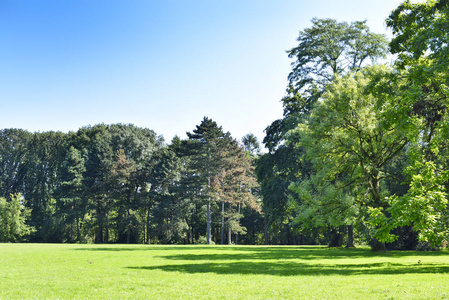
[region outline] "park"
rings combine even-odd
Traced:
[[[3,244],[0,249],[0,298],[5,299],[200,299],[445,299],[449,297],[447,286],[449,278],[449,256],[447,252],[395,251],[384,253],[371,252],[367,247],[349,249],[320,246],[222,246],[200,245],[93,245],[71,244]]]
[[[232,11],[225,5],[194,4],[220,19],[223,11],[226,22],[211,23],[207,13],[196,19],[179,12],[189,8],[182,2],[156,7],[148,3],[111,3],[106,11],[103,3],[72,4],[47,3],[49,10],[41,12],[52,16],[64,14],[70,20],[88,19],[77,30],[63,18],[57,19],[90,45],[97,45],[103,54],[85,55],[85,43],[73,43],[72,36],[51,23],[46,23],[61,40],[60,51],[40,52],[53,47],[34,48],[30,65],[10,51],[0,57],[14,84],[5,83],[6,96],[0,88],[0,98],[8,99],[0,131],[0,299],[449,299],[449,254],[449,0],[403,1],[382,20],[392,37],[371,31],[368,20],[312,17],[283,55],[290,60],[284,95],[277,98],[283,113],[267,119],[259,139],[251,128],[268,114],[255,113],[262,105],[264,87],[275,90],[275,80],[248,88],[255,73],[281,77],[269,71],[238,72],[236,68],[251,59],[231,55],[233,84],[224,84],[219,78],[227,68],[207,72],[220,55],[207,56],[206,47],[185,43],[186,49],[199,51],[200,60],[180,59],[180,74],[163,75],[174,70],[171,51],[145,53],[182,32],[163,35],[152,27],[190,29],[190,38],[199,32],[210,37],[209,25],[233,36],[272,22],[264,31],[273,37],[284,19],[273,19],[271,15],[291,15],[293,11],[274,4],[233,3],[244,9]],[[57,126],[47,130],[8,125],[34,118],[26,111],[37,107],[52,111]],[[13,17],[0,22],[16,24],[17,40],[8,35],[10,44],[28,43],[23,27],[32,28],[41,21],[22,27]],[[36,18],[35,5],[20,3],[9,6],[9,13]],[[82,126],[61,131],[72,108],[82,107],[75,120],[87,120]],[[245,84],[255,98],[239,90],[231,103],[220,96]],[[61,87],[38,83],[44,63],[54,71],[42,72],[43,81],[60,79]],[[68,66],[66,86],[58,68],[70,65],[75,56],[81,63]],[[177,131],[169,141],[152,127]],[[237,52],[249,38],[247,34],[230,48]],[[203,43],[214,42],[229,50],[222,39],[208,38]],[[45,102],[54,93],[69,101]],[[92,42],[114,40],[116,49]],[[122,27],[109,23],[123,12]],[[49,44],[57,39],[37,30]],[[246,12],[256,11],[264,18],[252,18]],[[26,105],[15,104],[15,98],[25,97]],[[99,11],[104,20],[95,26]],[[35,84],[23,84],[28,75]],[[36,109],[40,122],[48,121]],[[20,106],[21,114],[7,109]],[[206,95],[207,105],[196,99]],[[111,65],[122,71],[109,73]],[[170,21],[176,14],[180,23]],[[238,22],[248,22],[229,29]],[[179,49],[177,42],[169,49]],[[167,14],[157,20],[159,12]]]

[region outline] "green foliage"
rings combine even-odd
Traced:
[[[244,146],[246,151],[249,151],[252,155],[256,155],[260,153],[261,149],[260,148],[260,144],[257,138],[254,134],[250,133],[249,133],[242,138],[242,142]]]
[[[288,52],[290,58],[295,58],[296,60],[292,65],[292,71],[289,75],[289,80],[291,84],[295,86],[295,90],[300,91],[304,90],[310,94],[314,94],[313,89],[316,88],[320,91],[324,91],[324,86],[331,81],[335,75],[342,75],[349,71],[354,71],[358,70],[370,61],[374,61],[378,58],[385,57],[387,50],[387,41],[384,35],[376,34],[369,31],[366,21],[357,21],[349,24],[345,22],[338,22],[332,19],[320,19],[314,18],[312,21],[312,27],[308,28],[301,32],[298,38],[299,45]]]
[[[376,214],[376,224],[383,224],[382,230],[378,233],[381,238],[390,241],[397,239],[397,236],[390,234],[391,229],[401,226],[407,226],[412,225],[414,230],[418,232],[418,240],[431,242],[432,246],[439,245],[446,239],[449,233],[447,226],[447,217],[446,212],[448,203],[446,190],[444,184],[449,180],[449,171],[445,170],[441,171],[437,169],[434,163],[422,159],[420,160],[414,160],[414,165],[408,166],[407,171],[411,178],[410,188],[407,194],[400,197],[395,195],[390,197],[389,200],[391,207],[387,209],[390,217],[388,218],[382,216],[377,212],[372,212]]]
[[[292,64],[292,71],[289,75],[289,85],[287,89],[287,94],[282,100],[284,111],[284,119],[276,120],[265,129],[266,135],[263,141],[270,152],[258,160],[257,172],[264,203],[264,211],[268,216],[270,226],[278,228],[288,220],[287,223],[296,218],[297,210],[292,209],[298,200],[295,194],[287,189],[292,181],[299,182],[310,177],[310,170],[311,162],[307,159],[299,159],[304,156],[305,148],[296,146],[302,143],[297,135],[291,133],[297,128],[306,122],[315,105],[321,98],[334,78],[352,72],[357,72],[365,65],[386,55],[387,42],[384,36],[370,32],[365,21],[348,23],[329,19],[314,19],[312,21],[312,26],[300,32],[298,39],[299,44],[288,52],[289,57],[296,59]]]
[[[18,129],[4,129],[0,131],[0,196],[9,199],[12,194],[20,193],[27,170],[27,156],[29,153],[29,144],[32,137],[32,134],[24,130]]]
[[[353,223],[359,211],[365,206],[383,211],[388,205],[382,196],[386,193],[382,181],[389,177],[388,163],[400,153],[408,143],[407,135],[402,132],[407,126],[398,129],[396,121],[399,113],[393,109],[397,102],[397,96],[393,93],[385,93],[386,80],[393,75],[391,70],[383,66],[365,67],[359,72],[336,78],[328,87],[322,101],[315,106],[308,121],[291,132],[292,142],[295,146],[307,149],[303,159],[312,162],[312,171],[310,177],[291,185],[291,190],[299,195],[299,215],[295,222],[308,226],[318,226],[328,224],[335,226]]]
[[[435,66],[439,68],[447,68],[449,64],[447,59],[448,55],[448,38],[447,33],[449,29],[449,4],[447,0],[434,0],[416,3],[406,0],[392,12],[387,20],[387,24],[393,31],[394,37],[390,44],[391,52],[398,55],[398,59],[402,66],[409,65],[415,60],[421,57],[426,56],[437,62]]]
[[[398,237],[391,234],[391,229],[399,226],[410,225],[418,232],[418,239],[437,245],[448,237],[447,208],[448,208],[446,187],[448,180],[447,168],[448,150],[446,141],[448,136],[448,84],[449,80],[448,71],[448,39],[447,35],[449,10],[448,1],[442,0],[413,4],[409,1],[403,2],[398,8],[393,11],[387,21],[388,26],[393,29],[395,36],[390,45],[392,53],[398,54],[397,68],[402,69],[402,79],[404,84],[401,90],[401,96],[397,111],[408,111],[395,120],[399,124],[408,123],[406,134],[410,142],[409,151],[410,162],[405,172],[410,187],[407,194],[399,196],[394,195],[389,198],[390,207],[383,217],[379,211],[371,211],[379,227],[378,236],[385,240],[393,240]]]
[[[21,204],[23,200],[20,194],[12,195],[10,201],[8,201],[4,198],[0,197],[0,242],[22,242],[28,235],[34,231],[34,229],[26,224],[27,219],[30,215],[30,210],[26,208]]]

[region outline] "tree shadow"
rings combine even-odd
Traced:
[[[139,245],[141,246],[132,245],[128,247],[118,247],[113,244],[109,247],[101,246],[95,247],[97,246],[82,248],[74,248],[71,250],[80,251],[113,251],[111,252],[141,251],[184,251],[188,250],[193,251],[191,250],[197,251],[206,250],[210,251],[212,249],[217,249],[212,246],[199,246],[195,245],[189,246],[180,246],[176,245],[170,246],[149,245],[145,246]],[[224,246],[222,250],[226,249]],[[216,248],[219,249],[221,248]]]
[[[207,261],[203,263],[193,264],[163,265],[157,266],[141,266],[137,267],[133,266],[127,267],[131,269],[146,270],[150,271],[155,270],[160,270],[168,272],[178,272],[191,274],[202,273],[229,274],[242,274],[263,275],[286,276],[315,276],[320,275],[324,276],[335,275],[341,275],[345,276],[356,275],[373,275],[386,274],[390,275],[411,274],[449,273],[449,266],[442,264],[430,264],[422,265],[416,264],[384,263],[356,264],[340,264],[336,265],[318,264],[307,264],[295,262],[250,262],[214,263]]]
[[[449,265],[442,263],[426,263],[424,257],[448,256],[448,251],[433,252],[403,251],[391,251],[384,253],[371,252],[368,248],[345,249],[341,248],[328,248],[324,246],[223,246],[192,245],[184,246],[173,245],[123,246],[117,247],[117,245],[103,246],[98,245],[93,247],[72,248],[78,251],[156,251],[151,256],[175,262],[156,266],[130,266],[126,268],[144,270],[162,270],[168,272],[179,272],[191,274],[198,273],[237,274],[254,274],[284,276],[348,275],[403,274],[449,273]],[[338,263],[345,259],[366,259],[379,258],[398,258],[410,257],[416,259],[416,263],[379,262],[375,263]],[[333,260],[327,265],[322,260]]]
[[[403,251],[377,252],[373,252],[366,248],[353,248],[349,249],[341,248],[331,248],[320,246],[315,247],[305,246],[298,246],[294,247],[269,247],[255,248],[246,247],[238,248],[222,248],[223,253],[215,253],[196,251],[193,253],[180,253],[173,255],[164,255],[159,257],[172,260],[196,261],[213,260],[211,261],[222,260],[271,260],[280,259],[285,260],[298,259],[305,260],[328,259],[336,260],[341,259],[348,259],[380,257],[400,258],[401,257],[422,257],[447,255],[447,252],[433,252]]]
[[[359,258],[382,257],[410,257],[415,256],[419,257],[436,256],[447,256],[449,252],[445,251],[391,251],[383,253],[373,252],[366,248],[352,248],[348,249],[342,248],[329,248],[325,246],[224,246],[190,245],[186,246],[172,245],[133,245],[118,247],[112,244],[109,246],[98,246],[82,248],[73,248],[73,250],[80,251],[110,251],[114,252],[131,251],[150,251],[167,252],[167,255],[161,255],[158,252],[160,258],[175,260],[200,261],[209,260],[266,260],[281,259],[285,260],[294,259],[310,260],[319,259],[338,259]],[[172,254],[174,250],[177,254]]]

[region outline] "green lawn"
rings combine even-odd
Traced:
[[[39,244],[0,244],[0,299],[21,298],[44,299],[122,299],[126,298],[137,299],[281,299],[449,299],[449,252],[405,252],[371,253],[368,248],[354,249],[329,249],[325,247],[307,246],[185,246]]]

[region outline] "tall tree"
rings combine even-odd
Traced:
[[[225,140],[230,138],[230,133],[224,133],[221,126],[219,127],[216,122],[211,119],[204,117],[200,125],[196,126],[192,133],[187,132],[187,136],[191,142],[192,158],[192,163],[191,167],[194,171],[198,179],[198,183],[201,187],[203,201],[205,201],[207,214],[206,219],[207,224],[206,233],[207,244],[211,244],[211,233],[212,225],[211,206],[216,200],[216,196],[213,192],[211,184],[215,176],[219,175],[221,168],[221,161],[217,159],[218,155],[217,154],[225,141]]]
[[[29,143],[32,138],[32,134],[24,130],[18,129],[4,129],[0,131],[0,196],[10,200],[11,195],[23,192],[23,181],[27,173],[26,166],[27,158],[29,151]]]
[[[185,168],[184,159],[176,154],[178,149],[175,149],[180,146],[180,140],[176,137],[170,146],[159,152],[160,157],[156,165],[153,167],[151,175],[151,184],[152,186],[150,194],[154,204],[152,211],[153,215],[153,220],[157,225],[156,230],[162,243],[191,243],[192,239],[191,235],[192,227],[191,221],[192,217],[192,209],[194,205],[185,189],[181,180]]]
[[[238,239],[239,233],[246,233],[246,229],[240,225],[240,220],[243,216],[241,212],[243,206],[249,206],[252,210],[260,211],[260,206],[255,197],[252,191],[258,186],[254,174],[254,169],[251,163],[252,161],[249,153],[240,148],[236,141],[230,141],[222,147],[221,156],[223,163],[221,173],[215,178],[213,187],[222,201],[222,244],[224,240],[223,234],[224,228],[224,218],[227,218],[228,240],[228,244],[231,244],[231,234],[235,232],[236,236],[235,243],[238,244]],[[228,209],[225,214],[224,207],[226,202]]]
[[[61,132],[41,132],[34,133],[28,147],[29,152],[27,156],[27,175],[23,180],[24,188],[23,195],[27,201],[27,205],[32,208],[31,216],[29,221],[37,230],[33,236],[33,240],[52,242],[60,242],[63,235],[63,221],[60,216],[56,212],[55,201],[55,193],[59,184],[59,176],[64,160],[68,135]]]
[[[355,22],[349,23],[328,19],[313,19],[311,27],[300,32],[298,39],[299,44],[287,52],[290,58],[296,59],[292,64],[292,70],[288,77],[289,83],[286,96],[281,100],[284,108],[284,118],[275,121],[265,129],[266,135],[263,142],[270,152],[263,155],[258,163],[258,179],[261,185],[261,191],[264,201],[264,212],[269,225],[282,224],[289,223],[294,216],[289,213],[288,198],[294,196],[288,189],[290,182],[302,177],[307,177],[308,162],[300,159],[305,150],[301,148],[293,147],[291,143],[285,143],[290,131],[306,121],[314,105],[326,90],[326,86],[337,76],[341,76],[349,72],[358,70],[365,65],[385,56],[387,51],[387,42],[385,36],[372,33],[364,22]],[[291,235],[291,229],[283,225],[285,233]]]
[[[429,241],[434,244],[438,244],[447,237],[448,232],[447,215],[448,202],[446,188],[449,177],[447,170],[449,149],[447,145],[449,112],[448,92],[449,76],[448,45],[449,39],[447,33],[449,26],[449,2],[445,0],[429,1],[415,4],[405,0],[398,8],[393,11],[387,20],[387,24],[393,31],[394,37],[390,44],[391,52],[398,55],[396,67],[401,70],[405,81],[402,98],[397,107],[409,112],[403,119],[413,119],[415,126],[407,133],[410,140],[410,165],[406,170],[407,180],[410,185],[409,192],[402,196],[394,196],[389,199],[392,206],[389,210],[390,218],[378,213],[378,223],[382,225],[383,230],[380,234],[383,239],[388,240],[398,238],[390,235],[391,229],[400,226],[409,225],[419,232],[419,239]]]
[[[398,156],[409,142],[407,131],[414,125],[401,115],[405,112],[396,109],[398,98],[398,87],[392,79],[394,74],[383,66],[377,67],[368,67],[357,73],[335,78],[333,83],[328,86],[328,90],[321,102],[317,104],[310,117],[308,122],[298,127],[297,132],[300,137],[298,146],[303,146],[306,150],[306,156],[313,164],[311,180],[306,181],[301,185],[297,185],[294,189],[299,193],[309,189],[308,198],[315,194],[315,199],[303,202],[310,209],[316,212],[326,211],[334,220],[336,215],[341,218],[354,205],[366,207],[385,213],[390,204],[384,200],[382,189],[382,181],[389,177],[388,163],[394,158]],[[366,192],[360,191],[360,187],[364,187]],[[373,248],[382,246],[377,243]],[[319,201],[312,204],[308,201]],[[404,120],[400,124],[397,120]]]
[[[70,227],[69,236],[69,242],[82,241],[81,232],[81,222],[87,211],[87,201],[83,194],[83,183],[84,179],[83,174],[86,170],[84,157],[82,152],[74,147],[72,145],[67,152],[66,157],[60,172],[60,183],[58,188],[55,193],[57,201],[56,203],[58,213],[63,215],[66,223]]]

